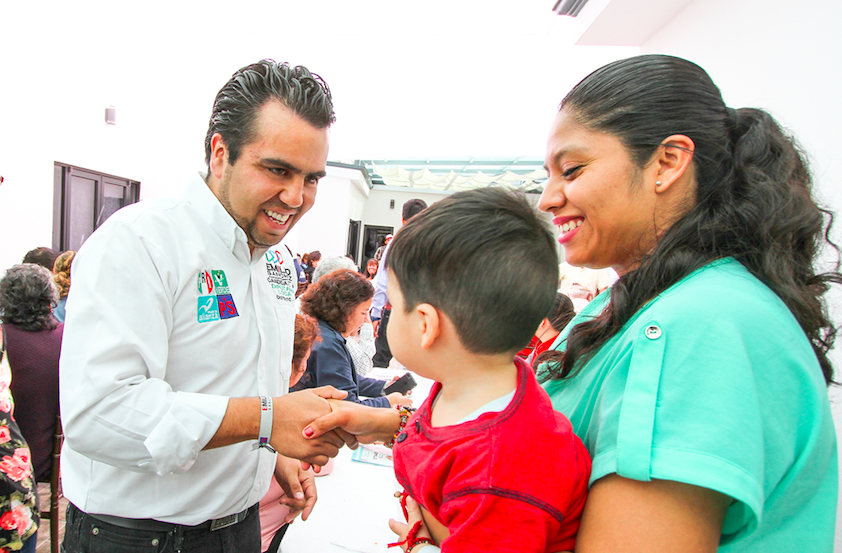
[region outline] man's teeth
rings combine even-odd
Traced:
[[[581,226],[583,219],[578,219],[576,220],[567,222],[559,226],[563,232],[567,232]]]
[[[285,224],[289,218],[291,214],[282,214],[269,210],[265,210],[265,213],[272,219],[276,222],[280,224]]]

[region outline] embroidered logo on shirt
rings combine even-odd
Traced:
[[[267,281],[270,285],[275,293],[276,299],[291,303],[295,301],[295,295],[298,285],[294,269],[287,266],[283,266],[283,257],[279,250],[268,250],[265,254]]]
[[[218,320],[220,319],[220,312],[219,312],[217,296],[209,295],[198,297],[198,312],[197,314],[198,322],[201,323]]]
[[[218,301],[219,313],[221,319],[225,319],[238,316],[238,313],[231,294],[221,294],[216,296]]]
[[[239,314],[230,291],[225,273],[221,270],[206,270],[199,273],[197,281],[197,287],[199,294],[197,306],[197,321],[201,323],[237,317]]]

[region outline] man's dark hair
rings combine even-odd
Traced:
[[[462,343],[469,351],[480,354],[514,353],[526,345],[542,320],[548,314],[555,298],[558,281],[558,262],[557,247],[552,233],[536,211],[523,196],[500,188],[487,188],[456,193],[438,202],[411,219],[393,239],[385,264],[402,292],[407,312],[421,303],[429,303],[447,315],[453,323]]]
[[[290,67],[288,63],[280,63],[267,59],[239,69],[216,95],[205,141],[206,163],[210,163],[212,137],[219,132],[227,147],[229,163],[234,164],[239,157],[242,146],[249,143],[254,137],[258,110],[271,100],[277,100],[314,127],[321,129],[329,127],[335,120],[331,94],[326,82],[303,66]]]
[[[403,205],[402,210],[402,219],[407,222],[413,217],[422,211],[428,208],[428,204],[424,200],[415,198],[406,201]]]
[[[42,266],[50,271],[52,271],[56,259],[61,253],[50,248],[44,247],[39,247],[27,252],[22,261],[22,263],[34,263]]]

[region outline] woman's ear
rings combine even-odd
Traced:
[[[433,345],[440,335],[442,330],[442,320],[441,315],[435,307],[430,304],[422,303],[415,308],[419,318],[421,341],[420,345],[422,349],[429,349]]]
[[[650,179],[653,181],[656,193],[662,193],[668,191],[672,185],[683,177],[692,179],[692,171],[690,167],[692,162],[695,145],[692,139],[684,135],[671,135],[662,141],[661,145],[655,153],[650,173]]]

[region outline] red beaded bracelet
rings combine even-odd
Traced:
[[[400,416],[400,423],[398,428],[389,443],[385,444],[387,447],[391,448],[393,447],[398,436],[402,433],[406,426],[411,415],[414,410],[408,407],[398,405],[395,407],[397,408]]]

